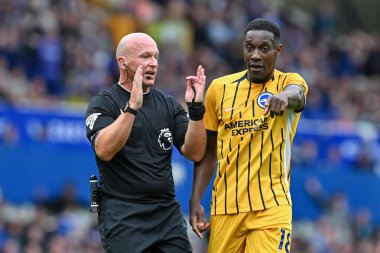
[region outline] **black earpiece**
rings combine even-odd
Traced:
[[[120,85],[125,84],[123,83],[127,82],[128,78],[128,67],[125,60],[123,60],[122,64],[126,72],[127,77],[125,81],[121,82],[122,83],[119,82]]]

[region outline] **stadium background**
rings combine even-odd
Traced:
[[[96,216],[88,212],[89,175],[98,173],[91,148],[85,137],[84,114],[86,103],[91,96],[112,83],[117,76],[113,49],[120,37],[129,32],[144,31],[152,35],[159,43],[160,54],[157,87],[183,101],[185,86],[184,77],[192,73],[199,62],[206,68],[208,83],[214,78],[244,68],[241,49],[242,33],[246,23],[255,17],[267,17],[280,25],[285,49],[278,61],[278,69],[299,72],[307,81],[310,89],[307,108],[303,114],[293,146],[292,185],[291,189],[294,207],[293,253],[380,253],[380,57],[379,16],[380,2],[376,0],[338,0],[330,1],[272,0],[268,1],[248,0],[177,0],[91,0],[0,0],[0,253],[97,253],[102,251],[96,226]],[[192,164],[174,152],[173,158],[176,189],[183,211],[187,215],[192,176]],[[189,230],[195,253],[207,252],[205,242],[198,240]],[[210,194],[208,190],[203,202],[208,212]]]

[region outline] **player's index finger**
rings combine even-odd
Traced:
[[[265,104],[265,106],[268,107],[272,98],[272,96],[270,96],[266,99]]]

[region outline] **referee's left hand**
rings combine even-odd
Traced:
[[[197,69],[197,76],[188,76],[185,78],[187,87],[186,88],[185,101],[188,102],[203,102],[203,97],[205,86],[206,81],[206,77],[204,73],[204,69],[200,64]]]

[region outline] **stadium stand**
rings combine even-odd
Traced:
[[[321,1],[313,14],[309,14],[283,1],[171,0],[56,0],[0,0],[0,158],[0,222],[0,253],[103,253],[97,229],[96,217],[87,211],[87,186],[68,183],[60,188],[51,181],[51,190],[42,187],[47,181],[40,180],[41,187],[27,190],[28,184],[17,185],[18,180],[25,182],[50,173],[48,166],[40,168],[27,155],[34,152],[28,145],[38,143],[41,153],[54,154],[63,150],[83,148],[83,138],[76,138],[79,130],[60,143],[64,148],[50,151],[57,143],[48,136],[62,136],[57,132],[41,131],[40,125],[34,124],[21,132],[25,118],[56,117],[72,113],[77,120],[89,98],[114,81],[117,71],[114,60],[115,43],[126,33],[140,31],[148,32],[158,41],[160,50],[158,87],[175,96],[183,102],[184,78],[200,63],[206,68],[208,81],[215,77],[243,69],[240,52],[243,29],[248,21],[257,17],[265,17],[275,21],[281,26],[285,51],[278,61],[280,70],[299,72],[307,81],[310,89],[307,104],[300,125],[300,137],[295,139],[292,174],[295,186],[292,190],[296,210],[291,253],[380,253],[380,204],[378,198],[380,177],[380,36],[355,25],[343,33],[337,25],[337,6],[328,1]],[[191,236],[195,253],[207,252],[206,243]],[[14,168],[14,158],[10,158],[14,151],[26,160]],[[29,165],[29,178],[18,178],[21,169],[27,170]],[[11,185],[22,190],[9,191],[6,186]],[[87,177],[87,171],[75,175]],[[187,205],[185,190],[183,205]],[[27,199],[21,197],[30,192]]]

